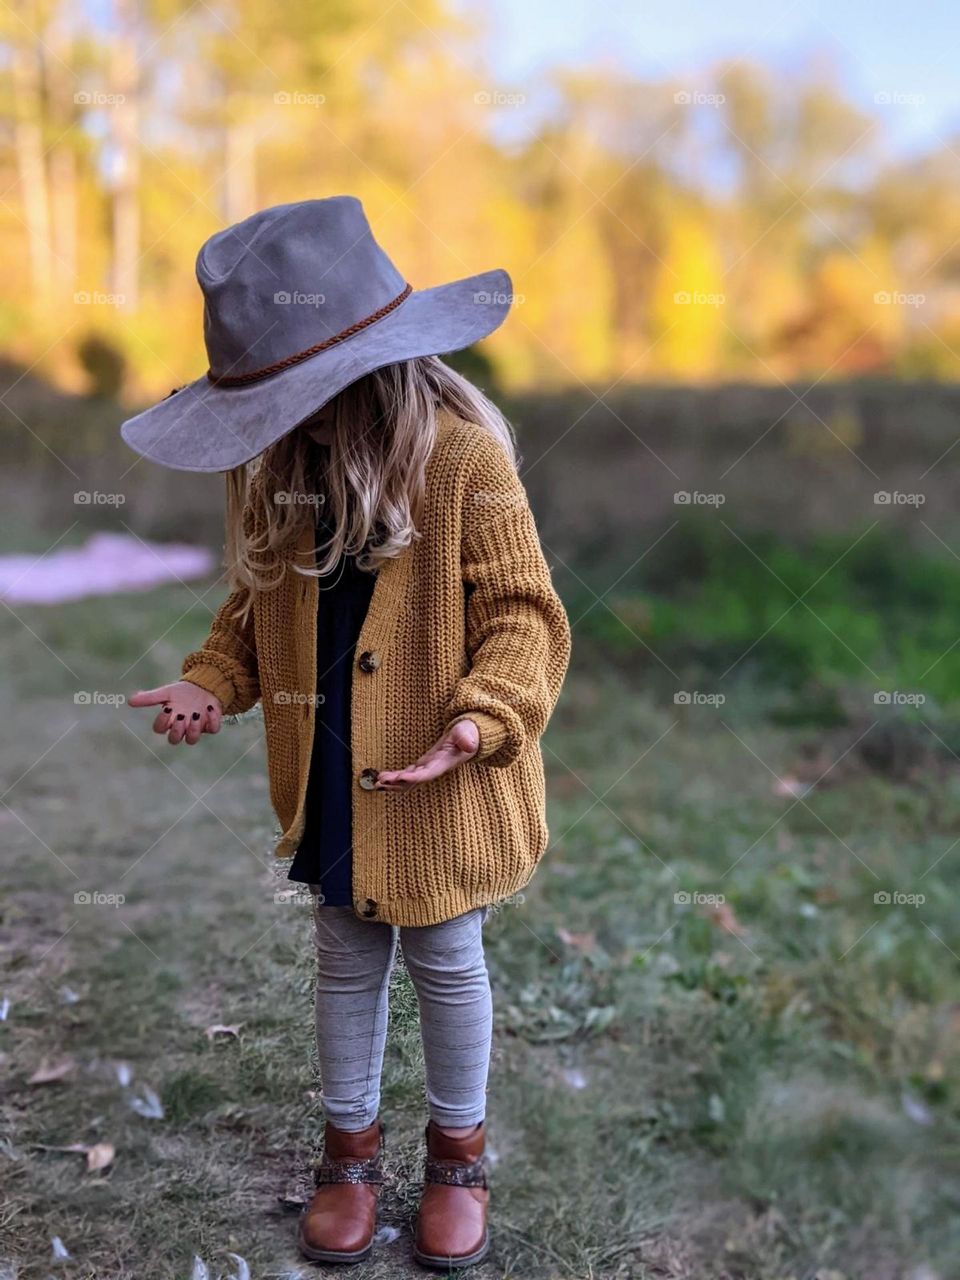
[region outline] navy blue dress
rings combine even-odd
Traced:
[[[287,878],[319,887],[324,905],[352,906],[352,804],[351,693],[355,651],[377,577],[358,568],[354,556],[343,556],[332,572],[319,578],[317,630],[317,695],[314,738],[306,801],[305,829]],[[318,521],[318,545],[329,538],[329,527]]]

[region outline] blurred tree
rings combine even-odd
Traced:
[[[557,122],[545,131],[542,144],[543,160],[561,162],[552,166],[561,182],[574,180],[586,199],[579,216],[596,228],[595,261],[586,268],[599,287],[591,290],[599,317],[595,342],[602,343],[605,376],[641,375],[651,367],[650,348],[655,338],[651,309],[657,283],[666,268],[664,260],[678,189],[676,170],[668,159],[691,145],[690,119],[665,86],[645,85],[607,67],[602,73],[567,73],[557,79],[563,105]]]
[[[61,301],[71,296],[76,286],[78,263],[78,234],[77,153],[75,85],[77,81],[76,34],[73,16],[64,5],[53,4],[50,8],[42,43],[44,78],[46,86],[46,130],[44,146],[48,167],[48,186],[52,227],[53,262],[58,297]]]
[[[120,307],[129,311],[137,311],[139,303],[140,250],[140,165],[141,73],[138,51],[143,16],[138,0],[113,0],[113,24],[110,65],[112,93],[117,99],[109,113],[110,127],[109,183],[112,190],[112,216],[113,242],[112,285]]]
[[[126,364],[122,351],[108,339],[96,333],[90,333],[78,343],[78,357],[88,380],[88,392],[91,396],[109,399],[117,398],[122,390]]]
[[[719,356],[723,343],[724,312],[726,308],[721,261],[708,225],[707,211],[692,207],[674,214],[652,302],[656,365],[670,374],[693,378],[714,377],[719,373]]]
[[[511,324],[483,347],[503,386],[610,384],[628,378],[790,378],[802,372],[923,371],[954,377],[960,365],[960,197],[951,138],[921,157],[881,160],[882,120],[850,105],[831,66],[811,63],[784,77],[742,60],[703,68],[683,81],[639,78],[612,64],[581,66],[505,87],[478,52],[482,14],[444,0],[417,0],[384,9],[378,0],[290,0],[281,13],[253,0],[24,0],[15,7],[1,5],[0,152],[0,247],[7,265],[0,297],[0,328],[15,357],[71,388],[89,379],[75,348],[57,349],[70,296],[103,309],[119,294],[125,311],[90,316],[87,330],[115,333],[135,396],[155,395],[201,371],[200,304],[190,266],[200,244],[215,230],[269,204],[348,191],[362,198],[377,235],[416,288],[502,264],[510,270],[516,295]]]
[[[464,350],[448,354],[445,361],[459,373],[483,389],[488,396],[495,399],[499,397],[500,389],[497,382],[496,369],[489,355],[479,347],[474,346]]]
[[[22,16],[10,11],[4,25],[11,69],[13,134],[17,162],[20,202],[23,213],[31,270],[34,304],[41,309],[49,300],[53,282],[53,251],[51,233],[50,204],[45,163],[43,138],[45,113],[42,89],[41,61],[44,46],[38,30],[41,23],[40,5],[27,3]]]

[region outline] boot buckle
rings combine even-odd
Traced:
[[[364,1160],[336,1159],[338,1160],[324,1159],[315,1169],[315,1183],[318,1187],[324,1185],[342,1183],[379,1185],[385,1183],[379,1156]]]
[[[452,1186],[488,1188],[485,1158],[482,1156],[471,1162],[453,1162],[440,1160],[430,1157],[425,1162],[425,1182]]]

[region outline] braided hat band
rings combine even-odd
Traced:
[[[209,382],[221,388],[239,387],[269,377],[335,346],[374,324],[396,309],[412,292],[412,286],[408,283],[400,294],[380,308],[334,335],[306,349],[260,369],[237,375],[218,375],[209,369],[206,376]]]

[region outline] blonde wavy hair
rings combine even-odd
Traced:
[[[426,466],[436,441],[438,410],[444,409],[491,432],[516,467],[516,446],[512,428],[500,411],[478,388],[435,356],[394,363],[368,374],[343,390],[323,410],[322,421],[330,430],[330,448],[316,443],[309,432],[322,419],[319,413],[283,437],[252,462],[227,472],[226,531],[226,565],[231,588],[241,596],[236,616],[246,618],[257,593],[277,587],[289,562],[296,573],[316,577],[332,571],[343,554],[356,556],[358,567],[371,573],[419,539],[418,526],[423,508]],[[288,553],[306,527],[314,527],[318,507],[322,507],[330,534],[303,565]]]

